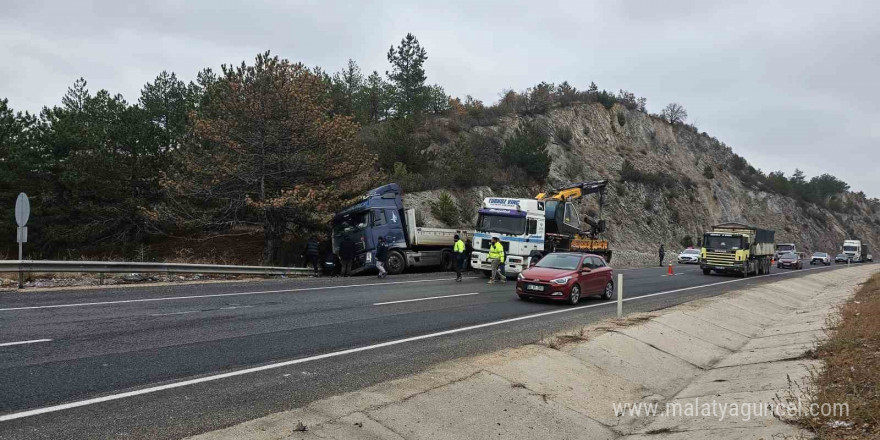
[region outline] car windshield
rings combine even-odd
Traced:
[[[361,230],[367,227],[369,220],[369,211],[364,211],[362,212],[350,214],[334,220],[332,228],[333,234],[335,236],[339,236],[343,234]]]
[[[582,256],[569,254],[550,254],[541,259],[536,265],[536,267],[558,269],[573,270],[577,268]]]
[[[792,253],[788,253],[781,256],[782,259],[798,259],[798,255]]]
[[[526,221],[526,217],[514,217],[482,214],[479,217],[477,230],[482,232],[506,234],[511,235],[521,235],[525,233]]]
[[[699,250],[695,249],[687,249],[682,252],[684,254],[699,254],[700,252]]]
[[[843,254],[839,254],[838,253],[837,258],[844,258],[844,259],[848,257],[847,255]]]
[[[825,253],[821,252],[817,252],[812,255],[815,257],[825,257],[828,255]]]
[[[707,235],[704,241],[706,249],[721,250],[737,250],[742,249],[742,237],[738,236],[727,236]]]

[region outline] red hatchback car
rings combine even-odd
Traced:
[[[583,296],[600,295],[602,299],[608,300],[613,297],[614,288],[612,270],[601,257],[594,254],[570,253],[552,253],[544,257],[534,266],[522,272],[518,277],[516,288],[517,294],[521,299],[544,298],[554,300],[563,300],[575,305]]]

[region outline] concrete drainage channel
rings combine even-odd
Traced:
[[[729,439],[797,437],[804,434],[772,413],[781,396],[789,395],[792,381],[801,382],[819,363],[803,358],[824,336],[825,319],[877,269],[872,264],[770,283],[676,306],[656,313],[633,315],[624,320],[599,322],[574,334],[557,336],[547,342],[441,364],[423,373],[318,401],[304,408],[279,413],[192,438],[202,440],[239,439],[500,439],[670,439],[703,438]]]

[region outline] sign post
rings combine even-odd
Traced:
[[[15,214],[16,222],[18,226],[17,231],[17,240],[19,248],[19,261],[23,260],[23,243],[27,242],[27,229],[26,225],[30,215],[30,205],[28,197],[25,193],[20,193],[16,201],[15,210]],[[19,289],[23,288],[23,273],[20,264],[19,271]]]

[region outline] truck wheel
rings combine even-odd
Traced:
[[[711,269],[703,269],[702,271],[704,275],[710,275],[712,271]]]
[[[444,271],[451,271],[454,269],[452,252],[447,250],[443,250],[441,254],[441,265]]]
[[[392,275],[399,275],[405,270],[406,266],[406,262],[404,257],[401,251],[393,250],[389,251],[387,263],[387,272]]]

